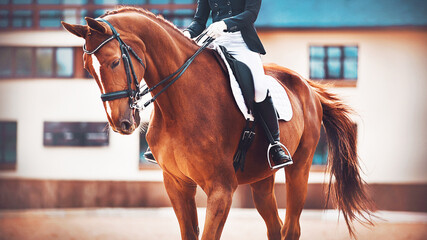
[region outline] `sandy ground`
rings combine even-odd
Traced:
[[[156,209],[150,208],[127,209],[119,208],[101,208],[99,209],[58,209],[36,210],[6,210],[0,211],[0,239],[15,240],[72,240],[129,240],[142,239],[147,240],[180,239],[178,223],[171,208],[160,208]],[[379,212],[378,214],[384,220],[377,220],[377,225],[371,229],[356,223],[358,239],[389,240],[427,240],[427,213]],[[343,219],[338,219],[337,211],[304,210],[301,219],[302,232],[301,239],[324,239],[333,240],[350,239]],[[262,219],[254,209],[238,209],[232,208],[221,239],[228,240],[257,240],[266,239],[266,228]],[[205,208],[200,208],[199,213],[199,224],[203,226]],[[284,216],[285,210],[280,210],[281,216]]]

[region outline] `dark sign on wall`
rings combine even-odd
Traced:
[[[109,138],[107,124],[109,123],[103,122],[44,122],[44,131],[43,140],[44,146],[109,146]]]

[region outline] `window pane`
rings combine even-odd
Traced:
[[[328,63],[328,77],[331,78],[341,78],[341,63],[339,59],[329,59],[327,65]]]
[[[16,147],[15,149],[16,144],[14,143],[8,143],[6,146],[6,148],[13,148],[11,149],[5,149],[4,152],[4,161],[2,162],[8,163],[12,163],[16,162]]]
[[[16,161],[16,142],[17,136],[16,138],[17,133],[16,128],[17,130],[17,123],[15,122],[0,122],[0,162],[5,163],[15,163]]]
[[[71,48],[58,48],[56,54],[56,63],[57,75],[61,77],[71,77],[73,72],[73,49]]]
[[[17,10],[13,12],[12,17],[12,26],[17,28],[30,27],[32,26],[32,12],[29,10]]]
[[[145,4],[146,2],[146,0],[120,0],[120,4],[133,5],[138,5]]]
[[[141,133],[140,136],[140,164],[148,164],[149,162],[145,159],[144,154],[148,146],[148,144],[146,140],[145,133]]]
[[[313,165],[326,165],[327,163],[328,147],[326,135],[325,131],[323,127],[321,127],[320,138],[317,146],[315,152],[313,159]]]
[[[31,72],[32,52],[31,48],[17,48],[16,51],[16,62],[14,63],[16,68],[16,74],[22,76],[27,76],[31,75]]]
[[[324,58],[325,56],[325,51],[324,47],[310,47],[310,57],[313,58]]]
[[[88,11],[84,9],[85,10],[81,10],[80,13],[81,18],[80,16],[80,23],[78,24],[85,25],[86,25],[86,22],[84,18],[86,16],[88,16]]]
[[[171,0],[150,0],[150,3],[153,4],[166,4],[171,2]]]
[[[348,59],[344,60],[344,78],[347,79],[357,79],[357,59]]]
[[[17,128],[16,123],[15,123],[10,122],[5,125],[5,133],[8,137],[12,137],[13,139],[11,140],[16,139],[16,134]]]
[[[37,48],[36,51],[36,68],[37,76],[52,76],[53,70],[52,71],[53,61],[53,49],[51,48]]]
[[[9,24],[8,15],[8,11],[6,10],[0,10],[0,28],[7,28]]]
[[[63,3],[66,4],[71,4],[80,5],[87,4],[88,2],[88,0],[63,0]]]
[[[119,1],[117,0],[94,0],[94,3],[96,4],[100,4],[111,5],[109,4],[114,5],[119,3]]]
[[[194,11],[191,9],[178,9],[174,11],[173,14],[176,17],[172,19],[168,19],[170,20],[177,26],[181,28],[185,28],[186,27],[190,24],[192,20],[194,15]]]
[[[11,63],[12,55],[12,48],[2,47],[0,49],[0,77],[4,77],[11,76],[12,72],[12,61]]]
[[[75,24],[79,23],[77,17],[77,10],[75,9],[66,9],[62,11],[63,18],[63,22],[64,21],[71,24]]]
[[[15,4],[31,4],[32,0],[12,0],[12,3]]]
[[[62,19],[62,12],[59,10],[41,10],[40,13],[40,27],[59,27],[61,26],[60,22]]]
[[[98,9],[94,11],[94,16],[97,17],[101,16],[102,15],[106,12],[106,9]]]
[[[176,4],[194,4],[195,2],[195,0],[174,0],[172,1]]]
[[[61,0],[37,0],[37,3],[40,4],[53,4],[57,5],[61,3]]]
[[[344,47],[344,56],[347,57],[356,57],[357,59],[358,55],[358,47]]]
[[[328,57],[331,58],[340,58],[341,56],[341,49],[338,47],[328,47],[327,49]]]
[[[310,78],[315,79],[324,79],[325,77],[324,64],[323,60],[313,59],[311,60],[310,61]]]

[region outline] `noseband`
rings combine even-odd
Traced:
[[[151,103],[155,101],[160,94],[167,90],[176,80],[180,78],[194,60],[214,39],[210,37],[204,40],[203,44],[181,67],[176,71],[161,81],[151,88],[146,87],[141,93],[140,91],[140,87],[137,79],[129,52],[137,59],[144,69],[147,68],[139,56],[133,51],[131,47],[124,42],[120,37],[119,34],[111,24],[107,20],[100,18],[95,19],[104,22],[108,24],[113,33],[113,35],[105,40],[92,51],[88,51],[84,44],[83,51],[87,54],[93,54],[110,41],[114,39],[118,40],[120,47],[127,77],[128,89],[125,90],[102,94],[101,98],[103,102],[129,97],[130,109],[138,109],[140,110],[146,107]],[[171,81],[153,97],[141,106],[138,105],[138,100],[143,96],[151,92],[159,86],[169,81]],[[132,82],[134,82],[136,90],[132,90]]]

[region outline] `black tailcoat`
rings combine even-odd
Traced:
[[[193,20],[187,29],[190,33],[192,38],[199,36],[206,27],[206,23],[211,13],[212,15],[212,20],[215,22],[223,20],[227,26],[227,31],[232,32],[241,31],[242,36],[249,49],[260,54],[266,54],[265,50],[256,32],[254,24],[259,12],[261,4],[261,0],[198,0],[198,6]]]

